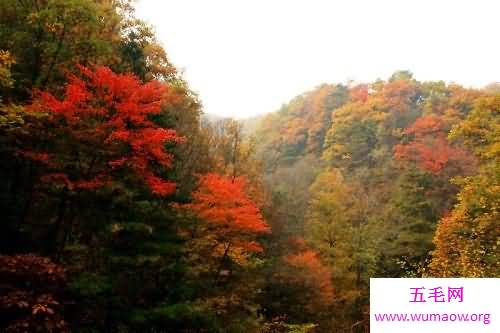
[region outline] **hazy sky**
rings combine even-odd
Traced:
[[[371,81],[377,78],[385,79],[397,69],[411,70],[418,80],[437,80],[454,81],[469,86],[481,86],[500,79],[500,0],[494,0],[292,0],[138,0],[137,11],[139,17],[154,25],[159,39],[167,51],[172,62],[183,71],[191,87],[201,96],[205,112],[240,118],[273,111],[293,97],[324,82]]]

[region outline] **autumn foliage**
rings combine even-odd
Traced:
[[[462,188],[457,196],[458,201],[451,213],[443,216],[437,228],[434,238],[435,249],[429,266],[432,276],[447,277],[496,277],[500,272],[500,264],[498,247],[500,236],[499,231],[500,211],[500,155],[499,151],[500,123],[500,95],[480,98],[465,120],[453,128],[451,136],[455,140],[461,140],[473,153],[481,163],[476,174],[454,180]]]
[[[172,167],[173,155],[166,150],[166,144],[182,143],[183,139],[176,134],[175,130],[159,127],[151,118],[161,112],[162,103],[172,103],[172,98],[167,87],[155,81],[143,84],[133,75],[113,73],[108,67],[98,67],[93,70],[80,66],[80,76],[70,75],[63,98],[59,98],[48,92],[39,92],[37,98],[27,109],[33,113],[47,114],[46,125],[39,131],[49,131],[43,145],[38,144],[31,148],[19,152],[20,156],[45,164],[48,171],[41,177],[44,182],[57,182],[71,190],[94,190],[113,183],[124,169],[132,171],[136,179],[145,183],[153,193],[162,196],[174,193],[176,184],[163,178],[159,171]]]
[[[135,17],[132,0],[57,0],[35,1],[1,0],[0,7],[0,332],[139,332],[290,333],[369,332],[369,278],[374,277],[499,277],[500,165],[500,95],[497,83],[483,89],[466,88],[442,81],[418,82],[409,71],[398,71],[385,81],[325,84],[298,95],[275,112],[249,120],[219,119],[203,114],[202,103],[170,61],[155,36],[153,27]]]
[[[404,134],[413,137],[413,140],[406,144],[399,144],[394,147],[394,157],[399,160],[405,160],[414,162],[422,169],[430,172],[436,174],[440,173],[447,165],[450,161],[464,156],[464,151],[451,146],[447,139],[447,134],[443,127],[443,123],[437,116],[425,116],[417,119],[412,125],[405,129]]]
[[[210,173],[200,177],[199,187],[192,195],[193,202],[182,206],[186,209],[190,210],[209,225],[209,229],[215,232],[215,236],[216,242],[228,249],[231,247],[235,249],[239,248],[250,252],[262,252],[262,247],[254,240],[257,235],[268,233],[270,230],[263,218],[258,208],[255,204],[248,196],[245,191],[247,180],[243,177],[232,178]]]
[[[0,326],[3,332],[55,332],[69,332],[67,324],[64,320],[62,311],[63,306],[58,298],[63,290],[65,279],[65,273],[61,266],[54,264],[49,258],[28,254],[29,255],[0,256],[0,287],[1,292],[0,301]]]
[[[285,262],[295,269],[298,274],[289,276],[290,283],[295,284],[303,285],[302,288],[312,293],[310,301],[306,306],[311,312],[315,306],[327,306],[333,304],[335,297],[331,276],[331,272],[323,262],[321,261],[320,254],[314,250],[306,249],[306,250],[293,254],[289,255],[285,258]]]

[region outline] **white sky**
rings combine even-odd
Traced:
[[[500,79],[500,0],[268,0],[137,0],[137,15],[153,25],[172,62],[182,70],[192,89],[200,94],[206,113],[242,118],[273,111],[293,97],[322,83],[344,82],[349,79],[366,82],[379,78],[385,79],[396,70],[405,69],[412,71],[418,80],[441,80],[458,82],[467,86],[481,86]]]

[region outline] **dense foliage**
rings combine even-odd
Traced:
[[[287,242],[294,239],[303,239],[303,246],[314,251],[328,269],[334,290],[333,303],[322,311],[330,320],[324,321],[320,313],[306,317],[318,324],[317,331],[363,331],[367,321],[369,277],[498,277],[500,273],[499,250],[500,234],[498,210],[500,189],[497,184],[500,173],[497,153],[500,121],[498,91],[490,89],[476,90],[442,82],[417,82],[408,71],[395,73],[389,80],[357,85],[323,85],[294,99],[275,113],[263,117],[256,132],[258,156],[263,160],[272,203],[273,214],[269,216],[274,241],[281,243],[278,254],[287,256],[295,250]],[[293,319],[301,318],[292,309],[282,308]],[[277,265],[272,268],[273,274],[282,274],[283,266]],[[311,135],[311,130],[320,128],[322,135]],[[290,289],[284,281],[280,287]],[[312,143],[320,137],[320,144]]]
[[[202,104],[170,62],[149,26],[135,17],[131,1],[81,0],[1,1],[0,6],[0,206],[2,221],[0,236],[0,330],[7,332],[352,332],[368,331],[369,277],[499,277],[500,207],[500,96],[494,84],[483,90],[468,89],[454,84],[416,81],[409,72],[396,72],[389,80],[356,85],[324,84],[293,99],[276,112],[244,123],[229,119],[208,120],[202,117]]]

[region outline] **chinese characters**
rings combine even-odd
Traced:
[[[428,288],[422,287],[415,287],[411,288],[410,297],[410,303],[424,303],[428,301],[436,303],[455,302],[463,303],[463,298],[464,294],[463,291],[463,287],[447,287],[447,295],[443,292],[443,287]]]

